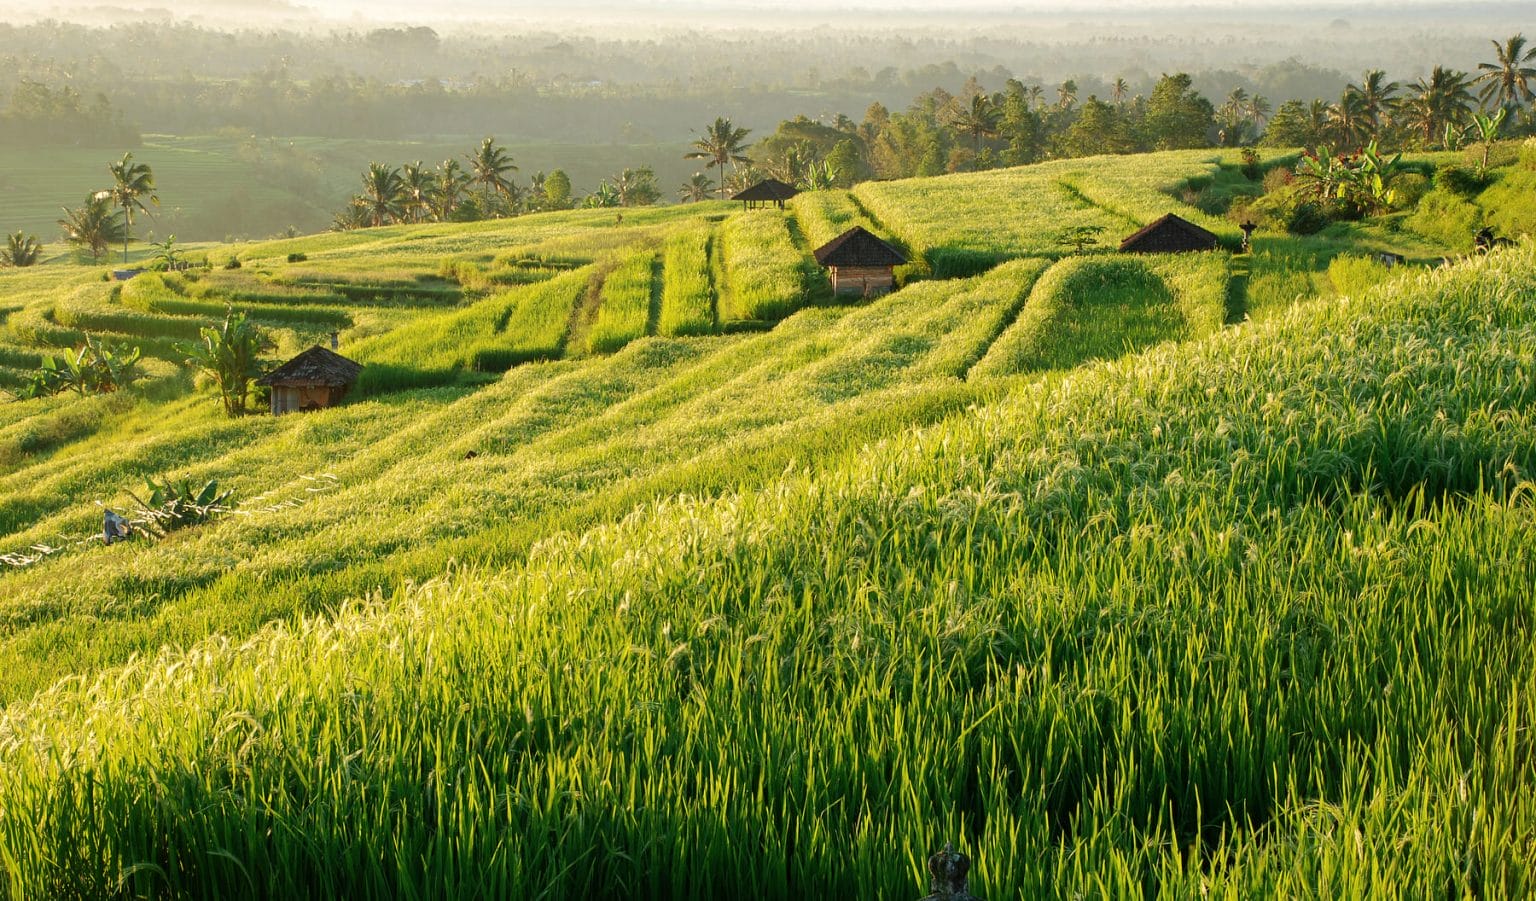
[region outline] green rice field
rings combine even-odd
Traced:
[[[1310,238],[1267,233],[1241,254],[1234,224],[1184,204],[1182,190],[1233,161],[1208,151],[1099,158],[801,194],[782,212],[721,203],[550,213],[461,225],[425,224],[191,247],[192,270],[107,281],[104,268],[62,260],[0,273],[0,389],[14,392],[41,363],[93,336],[143,350],[138,380],[114,393],[0,400],[0,898],[428,897],[922,897],[928,855],[949,841],[972,859],[971,892],[998,898],[1518,898],[1536,893],[1536,376],[1536,245],[1466,258],[1397,220],[1340,223]],[[340,351],[365,367],[344,404],[307,414],[228,418],[183,348],[228,311],[242,311],[271,338],[267,367],[337,333]],[[127,512],[148,478],[231,488],[233,509],[165,536],[102,544],[103,507]],[[810,251],[857,223],[912,254],[892,294],[834,299]],[[1217,232],[1217,252],[1138,256],[1113,253],[1120,238],[1171,210]],[[1103,225],[1103,243],[1078,255],[1054,237],[1068,224]]]

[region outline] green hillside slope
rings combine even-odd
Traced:
[[[0,896],[632,896],[917,897],[932,848],[953,840],[975,860],[971,889],[983,897],[1525,894],[1534,884],[1536,667],[1529,656],[1536,455],[1536,247],[1525,245],[1439,268],[1412,264],[1440,251],[1378,222],[1344,223],[1310,239],[1264,234],[1256,254],[1075,255],[1050,235],[1063,224],[1104,224],[1106,243],[1173,209],[1234,241],[1235,229],[1174,199],[1229,159],[1175,153],[1100,159],[802,195],[783,213],[712,203],[638,211],[581,211],[465,225],[403,226],[205,250],[211,268],[105,283],[98,268],[57,264],[0,274],[0,376],[17,384],[45,355],[90,333],[142,347],[145,375],[132,390],[0,404]],[[177,344],[231,308],[243,309],[273,336],[275,360],[335,333],[366,374],[347,404],[310,414],[229,418],[183,368]],[[237,493],[235,511],[164,539],[101,544],[101,511],[158,478],[214,479]],[[914,254],[897,292],[837,303],[809,256],[815,244],[857,222]],[[1394,271],[1367,260],[1374,249],[1412,256]]]

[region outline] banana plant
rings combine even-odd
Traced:
[[[1343,173],[1344,178],[1342,194],[1360,206],[1374,212],[1390,209],[1397,201],[1397,191],[1390,185],[1401,171],[1402,153],[1388,159],[1380,153],[1377,141],[1372,140],[1352,166],[1346,166]]]
[[[1341,184],[1347,177],[1346,172],[1348,166],[1343,159],[1334,155],[1326,145],[1318,145],[1315,149],[1305,152],[1298,162],[1296,170],[1296,180],[1300,185],[1302,190],[1318,199],[1327,199],[1339,196]]]
[[[141,356],[140,347],[122,348],[88,334],[82,346],[72,353],[57,357],[45,354],[39,367],[17,393],[17,397],[30,398],[51,395],[71,390],[81,395],[112,393],[130,384],[137,375],[137,364]]]
[[[1473,120],[1466,132],[1469,136],[1475,132],[1482,149],[1479,167],[1479,177],[1486,176],[1489,165],[1489,157],[1492,143],[1497,140],[1502,126],[1508,116],[1509,108],[1502,108],[1492,117],[1480,111],[1473,115]]]
[[[190,479],[184,478],[178,481],[146,479],[146,498],[129,492],[129,496],[138,506],[136,513],[145,531],[157,537],[164,537],[174,531],[190,526],[201,524],[232,509],[230,502],[234,492],[229,489],[221,491],[217,479],[211,479],[200,487]]]

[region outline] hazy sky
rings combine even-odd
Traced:
[[[0,0],[0,14],[7,18],[120,16],[130,10],[153,11],[202,20],[253,14],[279,18],[300,17],[344,22],[363,20],[437,22],[473,20],[528,21],[590,25],[603,20],[681,20],[704,24],[771,17],[787,24],[877,9],[885,13],[873,25],[895,18],[958,19],[967,15],[1027,19],[1048,11],[1064,18],[1090,18],[1096,13],[1154,13],[1154,9],[1210,12],[1239,18],[1267,15],[1295,16],[1302,11],[1372,17],[1410,9],[1425,19],[1442,13],[1451,20],[1462,10],[1476,6],[1482,13],[1507,12],[1514,30],[1526,24],[1536,31],[1536,0],[1400,0],[1362,3],[1357,0],[1245,0],[1078,0],[959,0],[949,3],[914,0],[571,0],[456,0],[451,4],[427,4],[414,0],[39,0]]]

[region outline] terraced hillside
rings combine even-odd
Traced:
[[[0,275],[1,365],[21,374],[55,343],[89,332],[140,345],[151,358],[135,391],[0,404],[0,699],[0,871],[11,895],[681,896],[917,896],[925,853],[952,839],[976,860],[972,888],[983,896],[1195,895],[1523,894],[1533,883],[1531,576],[1536,252],[1528,246],[1448,267],[1373,271],[1341,252],[1391,248],[1421,258],[1449,250],[1370,225],[1311,239],[1265,238],[1253,256],[1075,256],[1048,236],[1064,222],[1129,231],[1170,209],[1234,235],[1171,195],[1229,162],[1181,152],[1129,167],[1121,158],[801,195],[784,214],[709,204],[634,212],[589,211],[462,226],[408,226],[206,250],[211,269],[106,284],[94,268],[58,266]],[[289,354],[333,331],[367,370],[355,400],[317,414],[228,420],[178,366],[177,343],[229,306],[247,310]],[[234,487],[235,512],[163,540],[100,544],[101,508],[165,474]],[[903,289],[873,301],[836,305],[808,258],[811,247],[857,222],[913,253]],[[1351,297],[1326,297],[1331,266]]]

